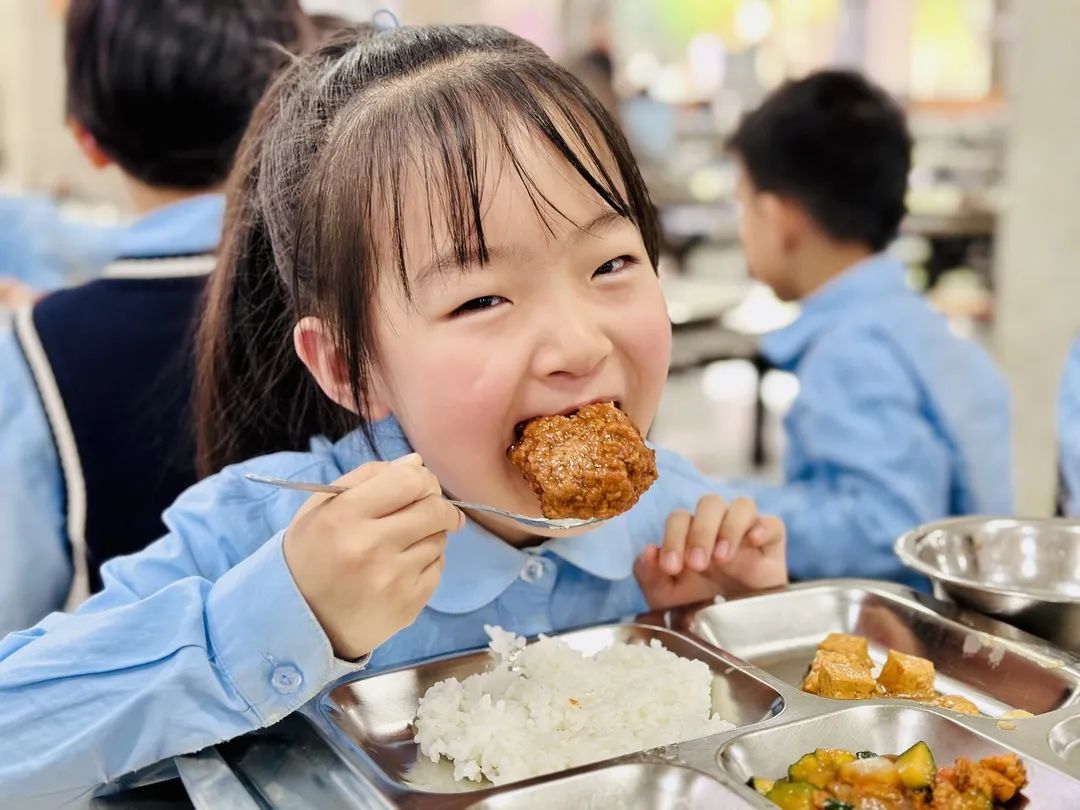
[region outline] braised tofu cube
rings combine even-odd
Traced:
[[[831,633],[819,644],[818,649],[840,653],[850,658],[854,662],[867,667],[872,667],[872,661],[868,652],[868,640],[863,637],[840,633]]]
[[[873,678],[870,669],[852,664],[849,660],[827,660],[822,663],[819,669],[816,694],[826,697],[842,699],[869,699],[876,696],[878,685]]]
[[[827,662],[846,664],[859,668],[863,668],[850,658],[847,654],[818,648],[801,688],[805,691],[812,694],[818,694],[820,670],[823,665]],[[869,666],[864,668],[869,672]]]
[[[878,678],[878,682],[890,696],[920,699],[931,699],[934,695],[934,687],[935,671],[933,663],[926,659],[901,653],[894,650],[889,650],[887,659]]]

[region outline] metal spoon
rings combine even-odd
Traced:
[[[580,519],[572,518],[551,519],[531,517],[511,512],[497,507],[460,501],[452,499],[446,499],[452,504],[462,509],[487,512],[508,518],[531,528],[553,530],[567,530],[590,526],[602,522],[599,518]],[[260,475],[253,473],[246,473],[245,478],[251,481],[286,489],[319,493],[340,494],[346,492],[347,488],[331,485],[296,481]]]

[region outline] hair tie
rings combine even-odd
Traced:
[[[400,23],[393,11],[387,8],[381,8],[374,12],[371,19],[372,24],[378,33],[380,33],[400,27]],[[379,21],[382,17],[382,22]]]

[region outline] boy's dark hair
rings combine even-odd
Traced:
[[[102,150],[132,177],[153,186],[192,189],[212,187],[226,179],[237,146],[257,102],[275,71],[284,63],[286,50],[299,50],[310,33],[310,24],[294,0],[72,0],[67,17],[65,51],[67,112],[93,136]]]
[[[912,145],[902,109],[882,90],[857,73],[846,71],[823,71],[781,86],[760,106],[745,116],[727,145],[739,157],[755,188],[794,199],[832,238],[863,242],[876,252],[884,249],[895,236],[906,210],[905,201]]]
[[[282,72],[262,99],[242,143],[229,186],[224,238],[200,328],[195,411],[199,470],[205,475],[249,457],[281,450],[304,450],[315,435],[337,437],[360,426],[371,439],[370,425],[324,396],[295,353],[291,332],[300,317],[315,316],[325,324],[340,353],[354,408],[363,415],[376,349],[373,338],[377,281],[391,273],[409,292],[405,242],[406,190],[414,184],[426,189],[428,226],[445,223],[458,265],[488,260],[488,237],[482,223],[485,166],[498,160],[523,183],[536,211],[549,228],[567,220],[528,173],[520,154],[522,141],[537,141],[560,155],[605,206],[638,227],[647,253],[655,267],[659,245],[656,215],[625,139],[608,113],[582,84],[534,45],[503,30],[486,26],[401,27],[377,32],[360,25],[338,35]]]

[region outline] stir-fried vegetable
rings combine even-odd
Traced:
[[[783,810],[854,810],[865,805],[883,808],[911,807],[914,799],[919,807],[939,806],[964,810],[992,810],[1010,800],[1028,782],[1022,761],[1014,754],[987,757],[977,762],[960,757],[951,767],[938,769],[929,746],[921,740],[898,755],[878,755],[869,751],[852,752],[847,750],[820,748],[805,754],[789,766],[786,777],[774,781],[755,777],[748,784]]]

